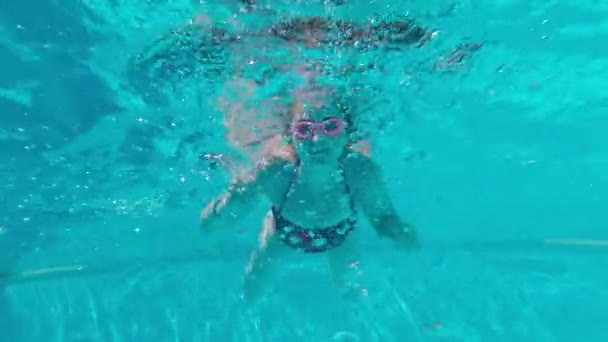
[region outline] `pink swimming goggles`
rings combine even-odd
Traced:
[[[310,120],[299,120],[293,125],[291,130],[296,139],[303,141],[312,139],[317,132],[319,132],[328,137],[335,137],[341,134],[344,128],[344,121],[335,117],[330,117],[317,122]]]

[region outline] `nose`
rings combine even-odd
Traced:
[[[319,141],[320,138],[318,133],[317,135],[316,131],[315,133],[313,133],[312,139],[313,143],[314,141],[315,143]]]

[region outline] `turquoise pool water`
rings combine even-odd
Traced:
[[[608,126],[608,5],[599,2],[515,1],[406,2],[388,1],[263,1],[270,6],[245,13],[238,1],[128,1],[124,0],[30,1],[0,3],[0,173],[0,341],[544,341],[607,341],[608,333],[602,322],[608,315],[608,234],[606,223],[608,184],[608,140],[603,136]],[[215,105],[222,86],[238,66],[248,78],[259,79],[272,63],[292,64],[294,58],[310,58],[331,67],[375,63],[378,67],[350,79],[366,90],[361,102],[370,106],[365,118],[375,156],[391,185],[391,194],[401,214],[419,228],[421,250],[403,254],[377,238],[365,223],[356,233],[365,250],[362,261],[370,297],[356,305],[341,299],[331,283],[323,257],[303,255],[286,261],[281,279],[260,309],[250,310],[240,300],[241,277],[247,258],[254,247],[264,205],[237,228],[210,236],[199,234],[198,217],[201,207],[225,186],[231,172],[198,156],[224,154],[229,161],[237,158],[224,139],[223,121]],[[170,31],[200,20],[236,34],[258,30],[284,17],[326,16],[363,23],[370,18],[411,18],[434,34],[423,48],[375,49],[361,53],[337,49],[293,51],[271,39],[252,38],[239,45],[212,47],[202,60],[189,59],[187,46],[174,54],[170,68],[146,59],[174,42],[161,39]],[[273,75],[266,90],[292,81],[280,72]]]

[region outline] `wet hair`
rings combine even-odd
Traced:
[[[353,141],[357,136],[357,130],[356,121],[354,117],[354,110],[353,106],[348,103],[346,94],[335,94],[332,98],[335,107],[339,109],[343,115],[344,120],[346,124],[346,131],[349,136]]]

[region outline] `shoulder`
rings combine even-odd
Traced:
[[[344,172],[344,176],[346,181],[354,195],[359,196],[366,196],[371,191],[380,185],[383,181],[382,168],[373,159],[366,155],[352,151],[344,158],[342,163]]]
[[[281,189],[289,183],[292,178],[295,168],[296,160],[293,153],[287,149],[274,149],[264,154],[253,166],[243,172],[235,179],[234,183],[239,184],[248,184],[254,186],[260,191],[274,197],[272,194],[276,191],[283,191]]]
[[[258,157],[253,166],[246,170],[236,178],[245,178],[250,180],[257,179],[264,176],[271,176],[276,173],[280,173],[283,169],[287,168],[291,165],[295,165],[297,158],[296,160],[295,152],[291,146],[284,144],[281,136],[277,135],[266,140],[255,154]]]
[[[295,164],[288,160],[274,156],[270,156],[262,159],[257,162],[252,166],[244,170],[234,178],[233,183],[257,183],[261,185],[272,180],[280,176],[288,170],[292,169]]]
[[[344,170],[349,177],[354,175],[359,176],[366,176],[372,173],[376,173],[380,171],[378,164],[369,156],[365,154],[360,153],[356,151],[349,151],[343,159],[342,163]]]
[[[267,172],[278,173],[285,171],[292,171],[297,162],[297,158],[296,153],[291,145],[279,142],[275,142],[271,147],[266,150],[256,167]]]

